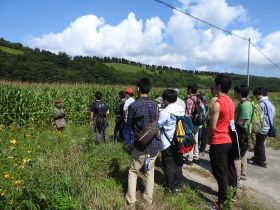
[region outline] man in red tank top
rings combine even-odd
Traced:
[[[232,100],[228,95],[228,92],[231,87],[231,80],[227,77],[223,75],[220,75],[215,78],[214,83],[214,89],[218,96],[218,100],[214,103],[213,108],[211,113],[210,128],[209,130],[210,134],[210,160],[213,174],[218,184],[218,199],[217,206],[219,207],[226,201],[227,197],[227,190],[230,185],[236,188],[237,183],[236,172],[234,163],[234,159],[232,151],[232,142],[231,138],[229,134],[229,128],[230,120],[234,119],[235,106]]]

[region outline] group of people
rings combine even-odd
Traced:
[[[182,190],[184,179],[182,172],[182,164],[199,164],[200,155],[204,155],[206,144],[210,145],[209,153],[212,172],[218,184],[218,201],[213,204],[218,210],[226,200],[229,187],[238,188],[241,180],[247,180],[247,162],[260,167],[267,167],[265,148],[265,139],[274,125],[275,108],[269,99],[265,88],[261,87],[253,89],[253,94],[258,102],[263,116],[260,130],[256,133],[252,133],[252,119],[256,108],[248,98],[250,88],[245,85],[241,84],[234,87],[234,95],[238,103],[237,108],[228,93],[232,85],[230,78],[224,75],[219,75],[215,78],[211,92],[213,97],[207,105],[205,95],[197,90],[196,84],[187,84],[187,95],[184,101],[178,97],[178,89],[165,89],[160,97],[155,101],[148,97],[152,87],[151,81],[147,78],[140,79],[136,84],[137,100],[134,99],[134,92],[132,88],[119,92],[119,101],[115,110],[116,117],[114,135],[115,140],[124,140],[131,154],[131,164],[128,175],[128,187],[126,195],[126,201],[129,206],[135,206],[136,200],[136,189],[137,177],[144,166],[145,187],[143,198],[148,205],[152,205],[154,184],[154,170],[156,160],[160,152],[166,184],[165,188],[175,195]],[[177,128],[178,117],[188,116],[192,119],[194,143],[193,148],[186,154],[180,156],[174,153],[172,141]],[[90,123],[97,135],[97,143],[107,139],[107,131],[108,123],[106,119],[108,108],[102,100],[102,92],[96,92],[95,99],[90,109]],[[158,124],[159,135],[154,136],[149,145],[143,150],[136,149],[133,138],[154,121]],[[239,157],[235,156],[233,152],[233,143],[231,132],[232,123],[242,130],[239,141]],[[254,156],[247,160],[246,153],[248,146],[248,141],[252,136],[255,140],[254,149]],[[182,158],[183,162],[177,159]]]

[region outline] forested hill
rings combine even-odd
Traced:
[[[213,77],[219,73],[207,72],[201,72],[190,70],[184,70],[163,66],[147,65],[137,62],[133,62],[122,58],[96,57],[75,56],[71,57],[64,53],[55,54],[45,50],[33,49],[26,47],[19,43],[12,43],[0,38],[0,79],[5,80],[32,82],[56,82],[79,83],[117,84],[134,85],[136,80],[141,77],[146,76],[152,79],[155,85],[159,87],[184,87],[189,83],[196,83],[205,88],[212,86]],[[255,77],[251,77],[251,87],[262,86],[267,87],[269,91],[280,91],[280,78]],[[233,74],[229,74],[235,83],[240,82],[246,83],[246,76]]]

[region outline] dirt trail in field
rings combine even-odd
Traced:
[[[238,191],[239,196],[245,195],[254,201],[260,209],[280,209],[280,151],[274,150],[270,148],[266,148],[267,160],[267,168],[263,168],[249,164],[248,165],[248,177],[247,181],[241,181],[241,187]],[[205,153],[205,154],[201,159],[200,164],[191,166],[184,165],[184,175],[187,179],[189,184],[192,188],[196,189],[205,197],[206,201],[217,201],[217,191],[218,187],[216,182],[214,178],[211,173],[211,168],[209,158],[209,154]],[[247,159],[253,156],[253,152],[247,152]]]

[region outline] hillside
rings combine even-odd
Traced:
[[[71,57],[62,52],[55,54],[45,50],[33,49],[26,47],[19,43],[13,43],[0,38],[0,79],[15,81],[38,82],[56,82],[102,84],[115,84],[134,85],[139,78],[145,76],[151,78],[155,86],[160,87],[185,87],[189,83],[196,83],[202,88],[209,88],[212,84],[214,76],[218,74],[214,72],[202,72],[191,70],[185,70],[164,66],[148,65],[137,62],[129,61],[125,59],[121,58],[77,56]],[[251,76],[251,88],[258,86],[264,86],[270,91],[279,91],[280,87],[276,84],[280,83],[280,78],[272,78]],[[246,75],[227,74],[232,78],[234,85],[241,82],[246,84]]]

